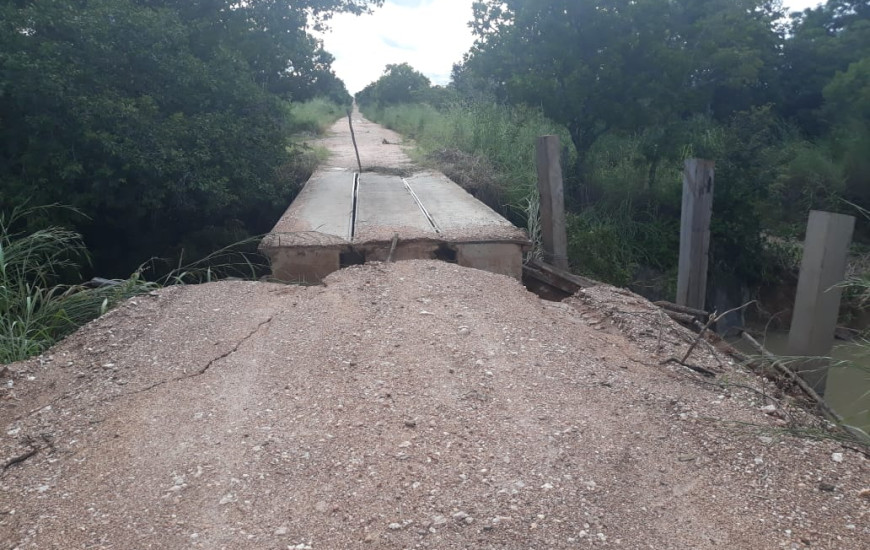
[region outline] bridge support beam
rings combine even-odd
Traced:
[[[820,211],[812,211],[809,218],[800,273],[788,342],[788,354],[794,357],[815,357],[797,362],[797,371],[819,395],[824,395],[827,380],[828,362],[823,359],[814,359],[829,355],[833,345],[842,292],[842,288],[835,286],[844,281],[848,254],[855,225],[855,217]]]

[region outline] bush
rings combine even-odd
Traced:
[[[317,135],[323,134],[330,126],[340,118],[346,115],[345,109],[340,105],[328,99],[322,98],[316,98],[305,102],[289,104],[290,132],[295,133],[307,133]]]

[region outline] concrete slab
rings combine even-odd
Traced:
[[[811,211],[808,222],[801,268],[788,342],[788,354],[797,357],[825,357],[829,355],[833,344],[843,288],[837,285],[845,279],[848,255],[856,219],[852,216],[820,211]],[[824,395],[829,361],[818,359],[797,362],[796,368],[802,376],[820,395]]]
[[[426,210],[440,232],[443,239],[450,241],[513,241],[528,244],[528,239],[525,233],[517,228],[494,211],[476,199],[457,184],[442,174],[434,172],[421,172],[413,175],[405,180],[411,190]]]
[[[291,283],[309,283],[314,284],[318,283],[329,274],[340,269],[341,248],[333,247],[281,247],[269,249],[267,253],[270,259],[273,280]]]
[[[362,173],[359,178],[356,225],[353,240],[354,244],[363,244],[375,242],[390,244],[395,233],[398,233],[402,241],[410,241],[424,239],[437,239],[438,235],[414,198],[405,186],[400,176],[371,173]]]
[[[334,154],[314,176],[260,245],[260,250],[270,257],[274,278],[286,281],[318,282],[341,266],[370,261],[421,259],[438,259],[521,278],[522,254],[530,245],[525,232],[515,227],[442,174],[432,171],[422,171],[405,179],[389,172],[401,173],[411,168],[410,161],[398,145],[399,136],[381,134],[387,131],[355,114],[354,125],[364,169],[371,166],[373,171],[355,175],[356,161],[346,120],[337,122],[330,137],[322,143]],[[399,237],[393,248],[394,234]]]
[[[282,246],[291,246],[290,235],[315,233],[338,238],[345,241],[350,241],[352,232],[354,172],[342,171],[316,172],[308,182],[273,229],[272,234],[288,235],[287,239],[282,239]],[[309,235],[306,239],[317,240]],[[326,242],[334,239],[325,238]],[[307,243],[301,242],[300,247]]]
[[[523,248],[521,244],[508,242],[489,242],[487,243],[459,243],[455,245],[457,254],[456,259],[459,265],[505,275],[521,280],[523,263],[522,258]]]

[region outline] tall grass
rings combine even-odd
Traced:
[[[570,152],[564,162],[569,165],[576,157],[568,131],[545,117],[540,110],[527,107],[509,106],[486,102],[465,102],[451,105],[440,111],[425,104],[400,105],[367,109],[365,114],[370,118],[414,140],[423,155],[432,157],[445,149],[454,149],[475,157],[485,158],[495,171],[504,200],[503,206],[525,213],[529,196],[536,194],[536,176],[535,143],[538,136],[555,134],[560,136],[561,142]]]
[[[537,109],[482,102],[466,102],[438,110],[430,106],[417,104],[367,108],[365,115],[415,141],[420,156],[431,161],[485,202],[528,230],[533,242],[540,244],[540,225],[538,203],[535,141],[542,135],[558,135],[563,146],[563,163],[569,176],[578,157],[567,130],[549,120]],[[566,195],[570,198],[568,222],[569,256],[573,270],[596,279],[619,285],[631,284],[639,265],[646,264],[668,271],[670,259],[678,245],[679,229],[654,207],[635,200],[651,193],[658,197],[673,195],[679,205],[679,162],[658,166],[658,179],[669,183],[650,190],[649,179],[652,168],[642,152],[652,137],[644,135],[611,135],[595,144],[586,159],[589,170],[585,182],[566,177]],[[577,198],[586,195],[586,202]]]
[[[150,290],[153,285],[144,281],[136,274],[129,279],[96,288],[87,288],[77,285],[58,284],[61,276],[77,269],[79,263],[87,260],[87,253],[81,238],[77,233],[58,227],[50,227],[34,230],[18,229],[26,226],[25,218],[38,216],[44,208],[16,208],[9,214],[0,213],[0,363],[13,362],[42,352],[54,343],[80,326],[104,313],[118,302],[134,295]]]
[[[80,234],[56,226],[34,229],[28,229],[27,220],[35,218],[52,207],[16,208],[10,214],[0,213],[0,364],[22,360],[40,353],[81,326],[105,313],[123,300],[169,285],[197,284],[230,278],[254,280],[267,271],[268,262],[255,251],[261,236],[251,237],[215,251],[199,260],[185,264],[181,258],[174,268],[168,269],[155,260],[144,263],[129,278],[101,282],[97,287],[87,284],[62,284],[62,280],[78,278],[78,269],[89,258]],[[166,273],[154,281],[145,280],[145,272]]]
[[[345,115],[345,108],[325,98],[316,98],[305,102],[290,103],[288,108],[292,133],[305,133],[317,135],[324,133],[335,121]]]

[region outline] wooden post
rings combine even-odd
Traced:
[[[683,194],[681,220],[680,247],[676,304],[704,310],[705,306],[710,236],[710,223],[712,211],[714,183],[714,162],[709,160],[686,159],[683,175]]]
[[[541,223],[544,252],[544,260],[556,267],[564,270],[568,269],[566,223],[565,219],[563,179],[561,170],[559,137],[554,135],[538,137],[537,144],[537,168]]]
[[[832,347],[839,311],[842,288],[835,286],[844,280],[848,253],[855,225],[855,218],[851,216],[819,211],[811,211],[808,223],[800,274],[788,342],[788,355],[799,357],[827,357]],[[796,369],[800,374],[819,395],[824,395],[828,364],[824,359],[809,359],[799,362]]]

